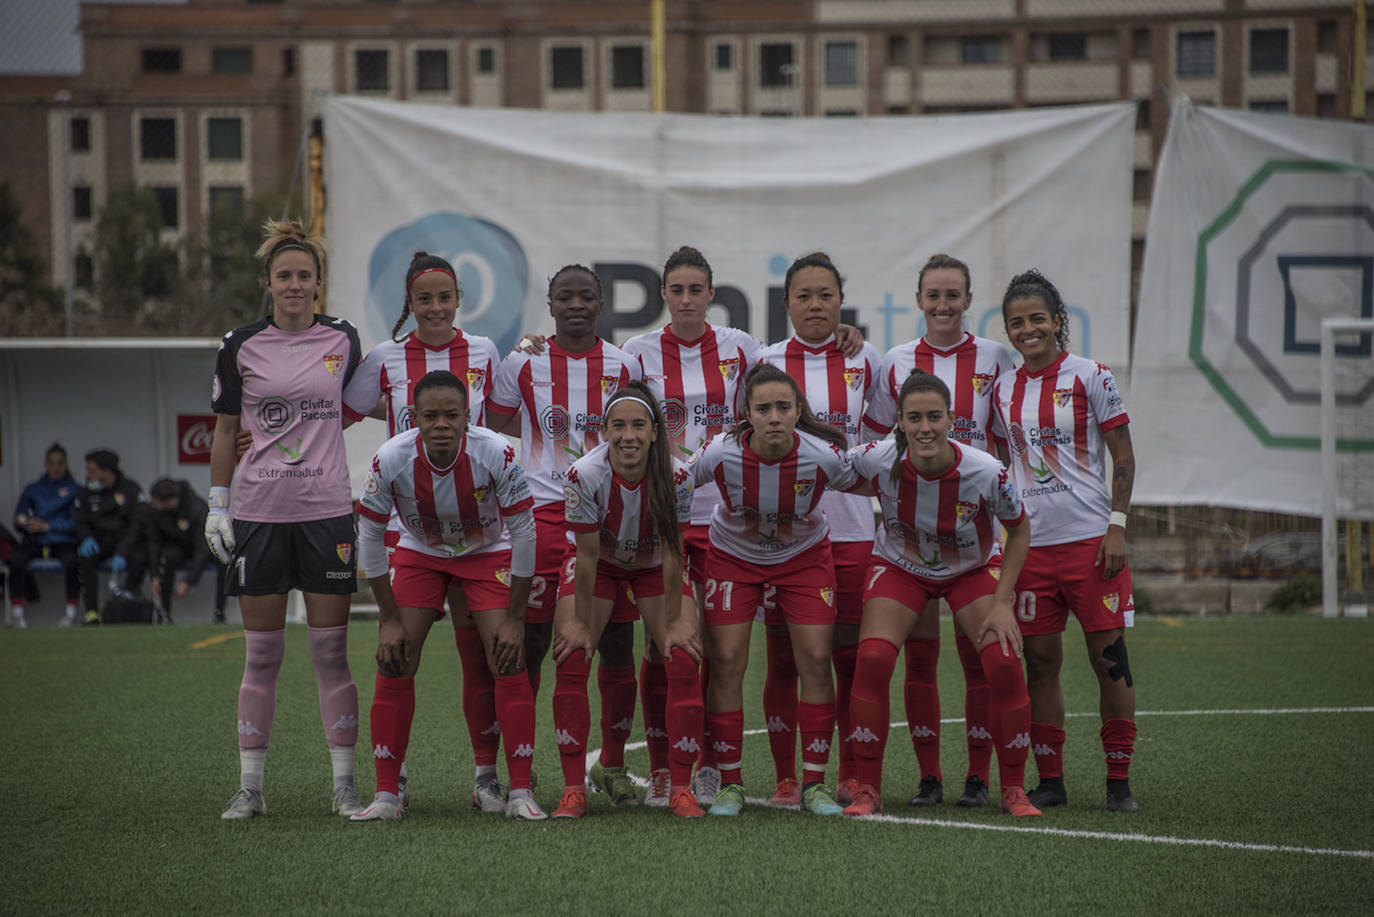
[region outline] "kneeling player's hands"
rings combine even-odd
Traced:
[[[524,635],[523,621],[515,618],[507,618],[498,627],[492,639],[492,656],[495,667],[495,674],[508,675],[518,673],[523,667]]]
[[[1009,598],[1004,600],[994,595],[992,605],[981,632],[975,642],[980,647],[986,645],[990,638],[997,640],[1004,656],[1014,654],[1018,659],[1023,657],[1023,644],[1022,635],[1013,610],[1013,600]]]
[[[664,659],[670,659],[674,649],[681,649],[693,658],[698,664],[702,661],[703,649],[699,634],[696,628],[692,622],[681,619],[670,624],[667,628],[663,653]]]
[[[235,541],[229,511],[229,489],[225,487],[211,487],[208,501],[209,507],[205,525],[205,537],[210,551],[220,563],[227,565],[231,562]]]
[[[592,658],[595,649],[589,630],[584,622],[574,617],[557,628],[553,645],[553,655],[556,664],[560,664],[573,652],[578,649],[582,649],[586,654],[588,661]]]
[[[379,623],[379,642],[376,655],[379,671],[389,677],[403,677],[410,661],[411,650],[404,628],[398,618]]]

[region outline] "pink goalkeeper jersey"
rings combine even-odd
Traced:
[[[485,428],[469,427],[454,462],[444,469],[433,466],[417,431],[406,431],[386,441],[375,455],[356,507],[361,515],[380,523],[388,522],[394,510],[402,523],[399,547],[441,558],[482,554],[511,547],[502,518],[530,509],[534,504],[513,447],[499,434]]]
[[[283,332],[270,318],[228,332],[220,344],[212,386],[212,409],[216,414],[239,415],[241,428],[252,434],[252,446],[233,472],[232,517],[245,521],[285,523],[318,520],[350,514],[353,505],[343,435],[343,392],[360,360],[358,333],[348,321],[317,314],[308,329],[298,332]]]
[[[848,455],[824,440],[796,430],[794,449],[777,461],[762,460],[749,446],[747,432],[741,442],[728,433],[721,433],[696,452],[689,464],[697,486],[714,480],[723,496],[711,516],[709,536],[713,545],[739,560],[768,566],[790,560],[826,538],[829,527],[826,516],[818,511],[826,488],[845,490],[859,480]]]
[[[995,432],[1009,441],[1012,479],[1018,487],[1030,521],[1032,546],[1061,544],[1103,536],[1107,528],[1112,503],[1105,479],[1105,443],[1101,433],[1129,422],[1128,416],[1110,370],[1105,365],[1065,352],[1054,363],[1039,372],[1029,373],[1023,367],[1003,374],[994,384]]]
[[[763,345],[746,332],[731,327],[717,327],[707,324],[705,333],[695,341],[682,341],[668,327],[634,337],[624,344],[622,349],[640,359],[646,383],[659,401],[667,430],[676,453],[684,459],[734,422],[742,408],[743,379],[756,362]],[[713,482],[695,489],[690,522],[696,525],[707,524],[720,495]]]
[[[494,343],[486,337],[465,334],[456,330],[455,337],[446,344],[435,347],[420,341],[413,332],[401,341],[385,341],[373,348],[363,360],[344,394],[344,411],[349,420],[360,421],[372,411],[380,397],[385,397],[388,436],[413,428],[413,389],[426,373],[438,370],[450,371],[466,384],[471,423],[478,426],[483,422],[485,401],[492,389],[500,358]]]
[[[966,333],[964,339],[954,347],[947,349],[938,348],[922,338],[896,346],[885,355],[879,370],[879,382],[865,418],[865,424],[873,434],[886,434],[894,427],[898,413],[897,397],[905,380],[914,369],[920,369],[941,379],[950,389],[954,424],[949,434],[951,440],[994,454],[997,450],[989,427],[993,411],[992,390],[996,379],[1014,367],[1007,347],[995,341]]]
[[[954,444],[956,462],[938,477],[925,477],[913,467],[907,454],[902,457],[899,482],[893,483],[891,473],[898,445],[889,439],[869,444],[855,452],[853,462],[860,477],[871,482],[880,495],[883,519],[875,540],[874,554],[910,573],[933,579],[949,579],[984,566],[1000,552],[998,520],[1014,524],[1023,518],[1022,502],[1003,465],[988,453]]]
[[[565,474],[571,463],[601,442],[602,406],[609,397],[629,380],[643,378],[638,359],[599,339],[587,351],[572,354],[562,349],[550,338],[542,355],[513,352],[501,363],[487,409],[500,414],[521,413],[522,461],[536,505],[562,504]]]
[[[860,353],[852,358],[845,358],[834,338],[820,345],[811,346],[794,336],[764,349],[760,359],[780,368],[799,383],[812,410],[820,420],[844,432],[849,447],[853,448],[860,443],[865,405],[875,390],[880,362],[876,349],[866,342]],[[829,522],[831,540],[841,542],[871,541],[874,536],[874,514],[871,497],[832,492],[824,495],[820,507]]]
[[[575,462],[568,470],[564,489],[566,522],[569,529],[569,542],[575,542],[575,533],[599,531],[602,551],[600,558],[628,570],[651,569],[662,565],[662,556],[644,479],[631,486],[614,472],[609,461],[609,444],[602,443]],[[685,526],[690,515],[694,487],[690,472],[682,461],[672,459],[676,514],[680,525]]]

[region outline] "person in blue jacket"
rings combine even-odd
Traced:
[[[25,606],[27,565],[36,558],[56,558],[62,563],[66,580],[66,627],[77,621],[78,578],[77,541],[75,530],[75,503],[82,489],[69,472],[67,453],[59,443],[53,443],[44,455],[45,474],[24,489],[16,505],[13,521],[19,540],[8,562],[13,627],[26,627]]]

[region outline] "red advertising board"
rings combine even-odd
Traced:
[[[216,422],[216,414],[177,414],[178,463],[183,465],[210,464],[212,437]]]

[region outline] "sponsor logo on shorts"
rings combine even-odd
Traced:
[[[850,390],[857,391],[863,383],[865,372],[865,367],[853,367],[843,369],[843,377],[846,385]]]
[[[819,588],[819,593],[822,600],[828,607],[833,607],[834,601],[834,589],[827,586]]]
[[[331,377],[337,379],[343,367],[345,357],[341,354],[328,354],[323,357],[323,363],[325,368]]]
[[[1110,593],[1102,597],[1102,602],[1105,608],[1112,614],[1118,613],[1119,605],[1119,593]]]
[[[354,546],[350,543],[338,543],[336,546],[336,554],[341,562],[346,564],[350,562]]]

